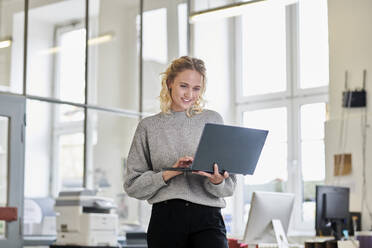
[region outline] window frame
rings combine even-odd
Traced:
[[[302,159],[301,154],[301,136],[300,116],[301,106],[307,104],[324,102],[326,105],[328,101],[328,85],[319,87],[300,89],[299,64],[299,20],[298,3],[286,6],[286,50],[287,90],[282,92],[251,96],[243,96],[243,80],[242,76],[243,64],[242,52],[243,50],[241,26],[242,28],[242,21],[240,17],[236,17],[235,27],[236,32],[236,49],[235,53],[236,69],[236,85],[235,89],[236,97],[236,121],[240,126],[243,122],[243,115],[245,111],[262,109],[276,107],[287,107],[287,126],[288,130],[287,135],[288,152],[287,156],[287,171],[288,175],[287,188],[287,192],[295,193],[295,201],[289,233],[294,235],[299,234],[315,234],[315,223],[311,221],[303,221],[302,216],[303,190],[303,184],[301,164]],[[244,177],[238,177],[237,193],[242,195],[235,198],[235,209],[239,208],[243,209]],[[235,223],[233,232],[238,233],[242,233],[241,227],[246,225],[236,218],[234,220],[240,223]]]
[[[52,155],[50,159],[51,160],[50,181],[50,188],[49,192],[53,197],[57,197],[59,192],[61,189],[61,178],[59,166],[59,157],[60,159],[59,149],[60,137],[64,135],[82,133],[86,135],[84,131],[84,120],[87,116],[84,116],[84,119],[79,121],[72,121],[64,122],[60,120],[60,110],[61,104],[53,104],[52,107]],[[59,68],[61,63],[60,62],[59,53],[55,53],[53,56],[53,84],[52,93],[54,98],[60,99],[60,94],[59,90],[60,82],[60,72]],[[70,23],[63,26],[56,26],[54,33],[54,46],[59,48],[60,42],[60,37],[65,33],[80,29],[84,29],[83,21],[78,23]],[[83,108],[80,109],[84,112]],[[86,83],[84,81],[84,86]],[[84,176],[83,181],[84,183]]]

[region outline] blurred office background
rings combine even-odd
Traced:
[[[24,199],[45,198],[55,199],[60,191],[82,187],[99,189],[99,194],[113,198],[119,206],[120,225],[123,232],[128,225],[137,225],[146,230],[151,208],[147,203],[129,198],[123,190],[123,173],[134,132],[141,117],[157,113],[159,109],[160,74],[173,59],[183,55],[191,55],[203,59],[206,64],[208,78],[206,96],[208,108],[218,111],[224,118],[226,124],[268,129],[270,133],[255,174],[251,176],[239,176],[235,196],[226,199],[229,205],[223,211],[229,235],[242,235],[248,215],[251,194],[255,190],[291,192],[297,196],[290,231],[294,233],[314,235],[315,209],[315,185],[324,183],[351,187],[350,210],[362,212],[364,229],[371,226],[368,207],[372,200],[365,190],[371,187],[371,169],[362,165],[371,162],[371,154],[363,154],[363,149],[370,149],[371,135],[364,121],[372,115],[367,108],[342,108],[342,92],[345,86],[345,71],[348,70],[348,88],[362,88],[363,69],[372,74],[372,2],[368,0],[305,0],[289,1],[275,0],[257,1],[244,5],[237,11],[223,6],[236,5],[241,1],[221,0],[0,0],[0,96],[20,95],[26,98],[26,123],[24,177]],[[8,197],[8,119],[0,116],[0,206],[6,206]],[[352,173],[340,176],[334,176],[334,154],[352,153]],[[0,221],[0,238],[7,232],[5,222]],[[366,90],[372,89],[370,78],[367,73]],[[363,184],[364,174],[368,183]]]

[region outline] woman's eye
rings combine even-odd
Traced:
[[[188,87],[185,85],[180,85],[180,87],[184,88]]]
[[[200,88],[194,88],[195,91],[200,91]]]

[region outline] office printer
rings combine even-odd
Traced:
[[[96,192],[91,190],[83,190],[79,191],[69,191],[61,192],[56,200],[55,207],[55,211],[57,214],[57,236],[56,245],[99,246],[116,246],[117,242],[118,226],[118,218],[116,214],[111,212],[115,207],[114,202],[109,198],[96,196]]]

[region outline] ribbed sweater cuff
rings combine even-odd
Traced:
[[[162,174],[164,173],[161,171],[159,172],[158,172],[152,175],[152,180],[154,185],[165,186],[167,185],[163,178]]]
[[[218,195],[223,189],[225,185],[225,180],[224,180],[219,184],[214,184],[207,179],[206,185],[210,192],[214,194],[214,195]]]

